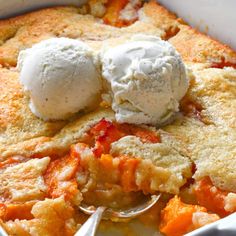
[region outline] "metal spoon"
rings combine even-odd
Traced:
[[[8,235],[5,230],[3,226],[3,223],[0,219],[0,236],[8,236]]]
[[[96,208],[93,206],[88,206],[84,204],[81,204],[80,209],[82,211],[87,214],[91,215],[89,218],[77,232],[74,236],[94,236],[101,220],[102,219],[116,219],[118,220],[122,218],[124,219],[133,218],[139,215],[140,215],[150,209],[160,198],[161,194],[157,195],[151,195],[149,199],[142,204],[124,211],[117,211],[103,206]]]

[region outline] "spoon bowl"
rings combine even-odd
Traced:
[[[91,215],[89,218],[77,232],[74,236],[88,236],[86,235],[94,236],[96,232],[98,226],[102,218],[103,219],[117,221],[119,221],[123,219],[130,219],[138,216],[142,214],[148,210],[154,205],[155,205],[162,195],[160,194],[156,195],[154,195],[148,196],[146,201],[139,205],[126,210],[116,210],[102,206],[101,206],[97,208],[93,206],[89,206],[85,204],[81,204],[79,208],[80,210],[86,214]]]
[[[148,196],[146,200],[141,204],[137,206],[130,208],[126,210],[113,210],[115,209],[105,207],[105,209],[102,218],[103,219],[107,220],[118,219],[127,218],[125,219],[137,217],[139,215],[140,215],[150,209],[159,199],[161,195],[161,194],[157,195],[152,195]],[[97,209],[97,208],[93,206],[89,206],[83,203],[79,206],[79,209],[86,214],[91,215],[95,213]]]

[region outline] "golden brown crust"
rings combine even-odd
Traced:
[[[198,70],[194,71],[195,78],[192,84],[192,86],[187,95],[199,103],[200,103],[203,109],[201,112],[203,117],[206,117],[208,121],[218,127],[231,128],[236,130],[236,70],[232,68],[219,69],[213,68]]]
[[[188,154],[184,144],[174,136],[160,130],[161,143],[142,143],[138,137],[132,136],[127,136],[115,142],[111,146],[111,153],[115,156],[119,156],[125,155],[143,159],[143,161],[136,173],[136,183],[141,182],[147,176],[152,180],[151,189],[155,191],[167,192],[169,193],[178,194],[181,186],[183,186],[192,175],[192,163],[187,154]],[[156,167],[159,169],[159,173],[156,169],[156,174],[152,174],[152,169],[148,162],[152,163]],[[162,174],[163,171],[167,172],[169,176],[165,180],[166,174]],[[148,169],[150,171],[145,171]]]
[[[190,62],[196,62],[203,63],[210,62],[213,66],[219,64],[236,64],[236,53],[227,46],[220,43],[184,24],[182,20],[154,1],[145,4],[140,13],[140,21],[133,25],[122,29],[116,28],[99,23],[96,19],[91,16],[83,16],[78,14],[79,9],[72,7],[58,7],[41,10],[7,20],[0,21],[0,64],[7,66],[15,66],[19,50],[25,49],[42,40],[53,37],[62,37],[79,38],[88,41],[99,41],[110,38],[116,38],[121,35],[142,32],[155,34],[168,40],[175,46],[182,56],[185,61]]]
[[[20,220],[16,219],[15,221],[8,221],[4,226],[9,234],[12,235],[24,236],[33,235],[40,235],[51,236],[55,235],[60,236],[69,236],[74,235],[79,226],[75,221],[75,213],[73,208],[62,198],[58,198],[54,199],[46,199],[42,201],[37,202],[33,207],[31,212],[34,218],[30,220]]]
[[[151,1],[149,2],[144,4],[143,8],[140,11],[140,20],[146,22],[148,22],[154,25],[158,28],[164,30],[165,33],[164,38],[167,39],[175,35],[179,30],[179,25],[184,22],[174,14],[170,12],[162,6],[155,1]]]
[[[211,63],[213,67],[218,64],[223,66],[231,63],[236,65],[236,53],[229,47],[218,42],[188,26],[182,25],[179,32],[173,37],[169,39],[169,42],[174,45],[177,50],[179,51],[183,59],[187,61],[198,63],[207,63],[207,62]]]
[[[0,40],[1,44],[0,49],[0,63],[7,66],[8,65],[12,66],[16,65],[16,60],[19,50],[29,47],[34,43],[36,43],[44,39],[55,36],[57,30],[61,23],[59,24],[63,18],[69,18],[76,14],[76,8],[68,7],[59,7],[55,8],[52,8],[30,13],[7,20],[0,21]]]
[[[215,186],[230,191],[236,191],[235,183],[236,175],[235,167],[236,163],[234,158],[236,154],[236,98],[236,70],[232,68],[221,69],[209,68],[208,69],[198,70],[194,70],[195,78],[188,92],[187,96],[188,96],[202,106],[201,114],[209,122],[206,124],[196,119],[188,117],[184,117],[180,118],[170,125],[164,127],[165,130],[173,134],[180,136],[190,152],[190,156],[196,165],[196,172],[194,176],[196,179],[200,179],[209,175]]]
[[[235,69],[204,69],[210,67],[219,67],[236,64],[236,54],[233,50],[186,25],[174,15],[152,0],[151,2],[145,4],[140,13],[140,20],[128,27],[119,29],[102,24],[95,18],[87,15],[83,16],[78,14],[78,9],[71,7],[62,7],[46,9],[0,22],[0,63],[4,66],[15,66],[19,50],[29,47],[33,44],[47,38],[62,36],[85,40],[93,47],[98,49],[105,43],[121,42],[135,33],[142,32],[154,34],[166,39],[176,47],[187,64],[193,68],[195,77],[189,90],[187,96],[199,103],[202,107],[201,115],[209,121],[207,124],[197,120],[193,117],[183,117],[164,129],[176,136],[180,137],[189,149],[191,159],[197,164],[197,171],[194,177],[198,179],[209,175],[216,186],[236,192],[235,186],[236,172],[233,164],[235,155],[236,101],[235,81],[236,75]],[[1,101],[1,138],[0,155],[3,160],[12,155],[39,156],[64,153],[72,143],[83,140],[84,132],[93,124],[103,117],[114,119],[112,111],[102,110],[85,116],[68,125],[59,132],[64,124],[60,123],[44,123],[32,115],[28,107],[28,100],[24,95],[18,81],[17,71],[0,68],[0,80],[2,88]]]
[[[7,146],[2,145],[0,148],[0,159],[4,160],[5,159],[10,156],[18,155],[22,155],[26,157],[40,157],[50,155],[54,156],[55,154],[60,156],[70,149],[71,144],[81,141],[82,142],[86,137],[86,131],[88,131],[90,127],[96,123],[103,118],[110,120],[114,120],[114,113],[109,109],[102,109],[83,116],[72,122],[67,125],[62,129],[55,135],[51,137],[47,137],[42,135],[41,137],[31,139],[21,142]]]
[[[4,66],[15,66],[17,61],[17,57],[20,50],[30,47],[33,44],[47,38],[54,37],[63,37],[78,38],[87,41],[94,49],[100,49],[105,42],[113,44],[116,42],[122,42],[130,37],[133,33],[141,32],[145,28],[147,34],[153,34],[161,37],[163,32],[159,30],[154,26],[143,22],[137,22],[129,27],[120,29],[99,23],[94,17],[87,15],[82,15],[78,14],[78,9],[73,7],[55,7],[41,10],[7,20],[0,21],[0,42],[2,42],[0,46],[0,63]],[[4,150],[11,144],[38,137],[43,137],[37,139],[41,142],[53,135],[64,126],[67,122],[43,122],[32,114],[28,107],[29,99],[26,97],[18,80],[18,72],[14,69],[10,69],[0,68],[1,103],[0,106],[1,111],[0,116],[0,150]],[[29,146],[33,147],[36,145],[32,144]]]
[[[37,11],[13,18],[8,20],[0,21],[0,64],[7,66],[15,66],[17,61],[17,57],[20,50],[31,47],[34,44],[48,38],[57,37],[67,37],[76,39],[80,39],[88,41],[98,41],[98,43],[109,38],[116,38],[126,34],[130,35],[134,33],[141,33],[144,28],[146,32],[160,36],[165,32],[160,31],[153,25],[138,22],[132,26],[122,29],[113,27],[99,23],[99,21],[90,15],[82,15],[78,14],[78,8],[72,7],[56,7],[54,8],[50,8]]]
[[[146,144],[135,152],[134,151],[132,146],[129,142],[123,143],[121,140],[116,143],[121,143],[121,149],[126,149],[122,152],[116,148],[116,152],[120,154],[129,154],[132,156],[138,157],[149,160],[152,164],[161,170],[155,172],[160,174],[158,174],[153,181],[156,190],[164,191],[174,193],[178,193],[179,189],[191,175],[192,164],[188,156],[188,153],[185,147],[184,143],[182,143],[178,136],[170,135],[164,132],[161,132],[161,137],[162,143],[153,144]],[[37,138],[22,142],[9,146],[5,150],[1,150],[1,159],[5,159],[10,156],[19,155],[26,157],[30,157],[54,156],[55,154],[62,155],[67,152],[72,144],[85,141],[87,137],[86,132],[95,124],[103,118],[110,120],[115,120],[114,114],[111,109],[102,109],[86,115],[67,125],[59,132],[55,136],[48,138]],[[163,176],[165,176],[167,171],[170,176],[166,177],[165,182]],[[176,167],[176,161],[178,161],[178,167]],[[113,151],[115,150],[115,142],[114,144]],[[160,183],[160,179],[162,179],[163,183]],[[156,132],[156,128],[152,130]],[[161,176],[162,172],[166,172]],[[139,147],[141,143],[139,140]]]
[[[196,166],[196,172],[194,175],[195,179],[199,180],[207,176],[209,176],[214,184],[216,186],[222,189],[235,192],[236,191],[235,184],[236,173],[235,170],[236,161],[235,163],[236,148],[235,141],[236,139],[235,130],[231,129],[222,128],[218,128],[212,124],[207,126],[196,120],[184,117],[183,119],[178,120],[174,123],[164,128],[168,132],[181,136],[185,143],[189,149],[191,158],[194,162]]]
[[[29,101],[23,91],[18,79],[18,72],[4,68],[0,68],[0,91],[1,89],[0,98],[1,101],[0,106],[0,149],[14,143],[43,135],[48,136],[52,135],[64,126],[64,122],[45,122],[37,118],[36,116],[32,114],[28,106]]]
[[[8,203],[20,203],[35,200],[40,200],[45,198],[47,190],[47,187],[44,182],[43,178],[43,174],[45,171],[50,161],[50,157],[46,157],[39,159],[32,159],[28,161],[21,163],[17,165],[9,166],[8,168],[1,170],[0,175],[0,192],[1,196],[6,196],[1,200]]]

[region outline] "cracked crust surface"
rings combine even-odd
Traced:
[[[168,171],[169,176],[168,176],[167,180],[161,180],[162,175],[160,174],[152,175],[150,167],[150,173],[146,170],[147,166],[144,166],[144,171],[136,171],[142,173],[138,175],[136,173],[137,182],[142,182],[142,178],[146,175],[150,175],[150,179],[155,183],[155,190],[174,193],[179,193],[179,188],[186,183],[187,179],[191,177],[192,173],[192,164],[188,156],[188,152],[184,149],[184,145],[175,137],[164,132],[160,132],[162,143],[142,143],[138,137],[132,136],[127,136],[113,143],[111,149],[111,153],[115,155],[125,155],[134,157],[138,157],[145,161],[151,161],[153,165],[159,168],[164,171]],[[154,182],[158,183],[158,180],[160,181],[159,185]]]
[[[205,176],[210,176],[215,185],[227,190],[236,191],[235,186],[236,173],[234,161],[236,145],[235,129],[236,119],[236,73],[234,68],[221,68],[227,66],[234,66],[236,62],[236,53],[230,48],[191,28],[181,20],[153,1],[144,5],[140,12],[140,20],[128,27],[122,28],[117,28],[105,25],[98,20],[91,16],[78,14],[78,9],[71,7],[59,7],[41,10],[8,20],[0,21],[0,63],[3,67],[16,66],[17,56],[20,50],[29,47],[33,44],[50,37],[67,37],[84,40],[97,50],[106,43],[119,43],[128,38],[135,33],[143,32],[156,35],[168,40],[176,47],[186,63],[192,65],[194,78],[191,82],[191,86],[188,92],[189,97],[201,105],[202,109],[200,113],[209,123],[200,122],[193,117],[185,116],[176,120],[173,124],[164,127],[165,130],[183,140],[184,144],[189,150],[190,156],[197,166],[195,178],[199,179]],[[29,156],[41,156],[64,151],[73,143],[83,139],[83,133],[89,125],[93,124],[101,118],[106,117],[113,119],[112,111],[103,110],[85,116],[67,125],[58,122],[46,123],[34,117],[28,109],[27,101],[17,80],[19,74],[12,69],[0,68],[0,79],[3,93],[1,95],[1,138],[0,155],[2,159],[18,154]],[[220,67],[218,69],[209,67]]]
[[[78,142],[82,142],[84,140],[86,131],[88,131],[90,127],[99,121],[103,118],[110,120],[114,120],[114,115],[112,111],[108,109],[100,110],[96,111],[81,117],[77,119],[73,122],[69,123],[62,129],[56,134],[48,138],[45,134],[40,137],[34,138],[6,146],[3,144],[0,150],[0,159],[4,160],[8,157],[16,155],[21,155],[27,157],[37,156],[41,157],[44,156],[57,154],[60,156],[70,149],[71,144]]]
[[[215,186],[230,191],[236,191],[235,185],[236,173],[235,168],[236,164],[235,160],[236,150],[236,94],[236,70],[232,68],[219,69],[213,68],[209,68],[205,69],[194,71],[195,78],[189,90],[187,95],[199,103],[202,107],[201,115],[211,122],[206,123],[187,117],[178,118],[174,123],[167,126],[164,129],[169,132],[181,136],[189,150],[191,158],[196,165],[196,172],[193,178],[200,179],[209,175]]]
[[[1,101],[0,106],[0,150],[4,147],[6,147],[11,144],[17,143],[23,140],[27,140],[35,137],[46,136],[50,136],[55,134],[59,130],[63,127],[65,122],[57,121],[59,122],[45,122],[39,119],[32,114],[28,106],[28,98],[24,93],[22,87],[19,82],[18,77],[18,72],[14,70],[10,70],[5,68],[0,68],[0,91],[1,89],[0,98]]]
[[[185,24],[179,19],[154,1],[145,5],[142,11],[142,16],[145,21],[150,21],[166,31],[171,33],[170,37],[167,37],[170,43],[174,45],[181,55],[184,60],[193,70],[193,80],[186,96],[201,106],[200,114],[202,118],[202,122],[194,118],[185,116],[176,120],[173,124],[164,127],[165,130],[180,137],[186,145],[190,153],[190,156],[196,165],[196,172],[193,178],[200,179],[209,175],[215,186],[230,191],[236,191],[235,184],[236,173],[235,168],[236,164],[235,160],[236,152],[236,112],[236,72],[235,68],[236,58],[236,54],[231,48],[216,41]]]
[[[62,37],[77,38],[86,41],[95,49],[99,49],[106,43],[113,44],[114,41],[121,42],[129,38],[134,33],[139,33],[145,28],[147,33],[160,36],[164,33],[152,25],[142,22],[137,22],[129,27],[120,29],[99,23],[99,21],[90,15],[82,15],[78,14],[78,9],[73,7],[57,7],[55,8],[45,9],[7,20],[0,21],[0,63],[4,67],[15,66],[17,61],[17,57],[20,50],[30,47],[35,43],[47,38],[54,37]],[[0,125],[1,129],[0,144],[0,150],[5,149],[9,145],[17,143],[26,140],[39,137],[51,137],[63,127],[66,123],[61,121],[55,122],[43,122],[32,114],[28,107],[28,98],[24,93],[18,79],[19,74],[16,69],[8,68],[0,68],[1,103],[0,106],[1,111],[0,116]],[[42,138],[37,139],[41,141]]]
[[[7,202],[24,202],[33,200],[42,199],[46,196],[46,192],[47,188],[44,182],[43,178],[43,174],[47,167],[50,161],[50,157],[45,157],[40,159],[32,159],[26,162],[20,163],[19,165],[11,166],[0,172],[0,192],[1,196],[8,196]]]
[[[37,11],[13,18],[8,20],[0,21],[0,64],[7,66],[15,66],[17,62],[17,57],[20,50],[31,47],[34,44],[48,38],[57,37],[67,37],[75,39],[79,39],[90,42],[91,41],[101,42],[103,40],[110,38],[118,38],[122,35],[130,36],[134,33],[142,32],[145,28],[146,33],[153,34],[160,36],[164,35],[164,31],[157,29],[154,25],[143,22],[138,22],[126,28],[117,28],[103,24],[97,19],[90,15],[81,15],[78,13],[79,9],[72,7],[55,7]]]
[[[9,234],[14,235],[22,236],[39,235],[44,235],[51,236],[55,235],[59,236],[72,235],[75,233],[79,226],[75,221],[74,218],[75,213],[73,208],[62,198],[58,198],[54,199],[46,199],[42,201],[37,202],[33,207],[31,211],[32,215],[33,215],[33,219],[27,220],[18,220],[10,221],[6,222],[5,226]]]

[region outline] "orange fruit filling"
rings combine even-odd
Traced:
[[[135,174],[142,159],[126,156],[112,156],[109,152],[112,143],[127,135],[134,135],[140,138],[142,142],[156,143],[161,141],[160,136],[155,132],[149,129],[143,128],[128,124],[117,124],[106,119],[102,119],[87,132],[88,136],[88,144],[83,143],[79,143],[72,145],[68,154],[61,158],[51,160],[44,174],[44,180],[47,187],[47,197],[52,198],[56,198],[62,196],[68,201],[75,205],[80,195],[79,186],[77,179],[77,173],[86,172],[87,164],[83,162],[83,157],[87,155],[92,155],[93,159],[101,172],[108,174],[105,178],[109,179],[115,172],[119,174],[113,178],[115,182],[105,184],[119,184],[124,192],[132,192],[141,190],[148,193],[150,187],[146,186],[138,187],[135,181]],[[219,216],[223,217],[229,214],[224,208],[224,200],[228,193],[213,186],[209,176],[194,184],[194,194],[199,205],[184,204],[177,195],[172,198],[161,212],[160,229],[163,234],[170,236],[175,236],[182,235],[206,224],[205,222],[209,223],[218,220]],[[0,207],[0,218],[4,220],[25,219],[32,219],[31,210],[36,201],[17,204],[5,203],[3,198]],[[21,157],[13,157],[5,161],[0,163],[0,168],[6,168],[11,165],[15,165],[27,159]],[[204,222],[198,221],[194,222],[193,217],[195,213],[204,213]],[[208,213],[213,212],[219,215]]]
[[[224,209],[225,203],[225,198],[228,194],[228,192],[215,187],[211,181],[209,177],[204,177],[201,181],[197,182],[195,189],[195,193],[197,200],[199,204],[205,207],[210,211],[214,212],[218,214],[222,217],[226,216],[230,214],[230,212],[228,212]]]
[[[166,207],[162,210],[161,214],[161,218],[160,231],[166,235],[169,236],[180,236],[184,234],[197,228],[200,225],[194,225],[193,218],[193,214],[198,212],[206,214],[208,218],[210,218],[208,222],[211,222],[220,218],[216,215],[214,213],[212,218],[212,214],[208,214],[206,208],[201,206],[188,204],[183,203],[178,196],[176,196],[173,198],[168,202]]]

